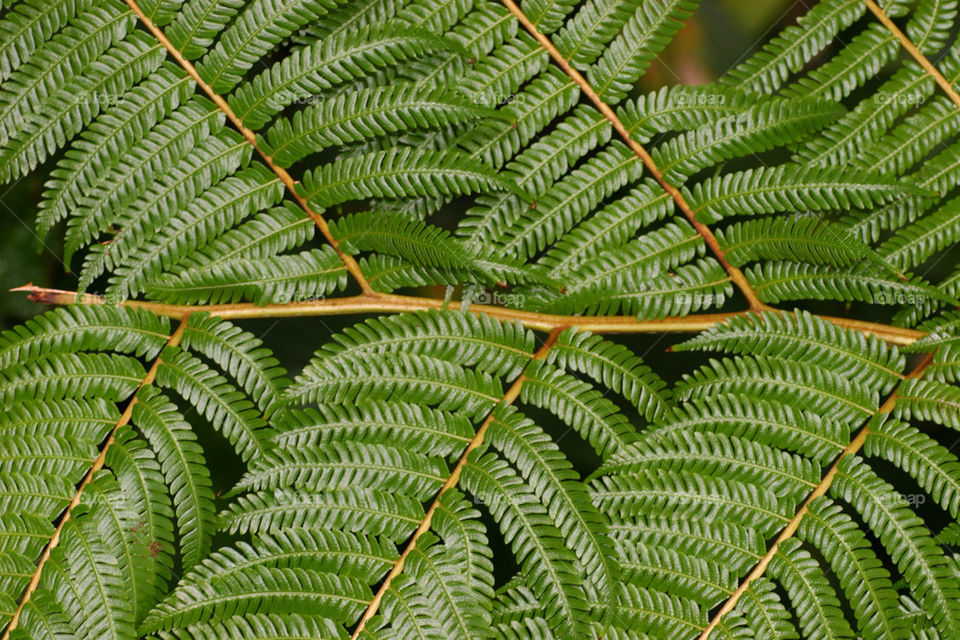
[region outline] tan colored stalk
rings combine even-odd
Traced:
[[[441,487],[427,511],[424,518],[416,529],[399,558],[385,578],[357,625],[350,640],[356,640],[363,631],[367,622],[377,613],[383,598],[394,578],[402,573],[406,559],[415,548],[419,538],[430,529],[433,516],[440,504],[441,498],[447,491],[456,486],[471,453],[483,444],[486,432],[494,419],[494,411],[492,409],[459,458],[450,475]],[[497,407],[512,404],[518,397],[526,377],[522,372],[507,390]],[[560,328],[554,328],[542,346],[533,354],[532,361],[545,358],[555,343],[560,333]]]
[[[724,252],[712,231],[704,224],[697,219],[691,207],[678,189],[666,181],[653,159],[643,146],[631,138],[629,132],[612,108],[603,101],[583,75],[566,60],[547,36],[541,33],[513,0],[501,0],[505,6],[540,44],[563,71],[578,85],[581,90],[612,125],[616,131],[673,200],[699,234],[749,303],[750,309],[755,311],[771,309],[761,301],[741,270],[728,262]]]
[[[826,494],[835,479],[840,462],[846,457],[858,454],[870,433],[869,428],[864,426],[839,456],[793,517],[784,528],[755,567],[740,584],[736,590],[716,613],[709,624],[699,636],[698,640],[707,640],[725,615],[734,609],[738,601],[747,590],[752,582],[762,577],[779,548],[784,541],[794,536],[802,520],[808,512],[810,504],[816,499]],[[912,371],[906,379],[919,378],[933,361],[933,353],[929,353]],[[876,413],[889,413],[896,404],[897,395],[894,391],[880,407]]]
[[[267,166],[275,173],[299,205],[311,218],[329,243],[337,252],[349,272],[357,282],[365,294],[375,295],[355,259],[341,250],[337,241],[332,235],[325,219],[311,208],[308,202],[296,191],[296,182],[285,169],[275,164],[270,156],[259,147],[255,132],[245,126],[242,121],[234,112],[226,100],[214,91],[212,87],[201,78],[194,65],[182,55],[163,33],[143,11],[135,0],[125,0],[130,9],[140,20],[147,29],[167,50],[176,61],[226,116],[233,125],[253,147]]]
[[[178,318],[189,313],[205,311],[226,319],[270,318],[426,311],[446,308],[454,310],[464,309],[465,305],[455,301],[446,304],[441,299],[406,295],[378,294],[364,295],[258,306],[251,303],[215,305],[180,305],[131,300],[121,301],[121,305],[148,310],[159,315]],[[700,332],[734,317],[745,315],[743,311],[691,315],[640,321],[634,316],[559,315],[527,311],[489,305],[474,304],[469,306],[469,311],[508,321],[518,321],[530,329],[547,332],[572,327],[596,333],[613,334],[686,333]],[[823,315],[819,317],[841,327],[876,336],[890,344],[909,345],[927,334],[921,331],[849,318]],[[77,292],[38,287],[29,284],[11,290],[26,293],[30,299],[42,303],[61,305],[77,304],[94,305],[106,303],[103,297],[86,293],[78,298]]]
[[[896,38],[907,53],[931,76],[955,105],[960,109],[960,96],[951,84],[930,61],[897,26],[874,0],[866,0],[866,4],[869,9],[877,18]]]

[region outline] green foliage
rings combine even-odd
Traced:
[[[39,236],[63,237],[64,264],[77,269],[76,290],[104,294],[38,316],[0,336],[0,626],[18,620],[9,638],[221,639],[226,638],[407,639],[696,638],[716,620],[710,637],[924,639],[960,637],[960,461],[951,448],[960,413],[960,274],[951,248],[960,236],[960,113],[861,0],[823,0],[712,84],[645,90],[639,82],[698,7],[696,0],[524,0],[519,7],[581,77],[558,64],[500,2],[457,0],[165,0],[126,2],[23,0],[0,6],[0,182],[44,175],[36,222]],[[960,79],[956,2],[889,0],[879,3],[952,85]],[[356,320],[299,325],[298,354],[274,355],[253,316],[368,313]],[[641,330],[663,333],[692,328],[700,333],[669,345],[599,334]],[[908,331],[849,320],[881,310]],[[766,305],[789,301],[794,309],[740,308],[750,290]],[[665,358],[680,359],[683,375],[668,375]]]

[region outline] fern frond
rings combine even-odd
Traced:
[[[104,353],[53,353],[47,357],[26,365],[15,365],[0,373],[0,399],[6,403],[35,399],[40,400],[63,398],[104,398],[118,403],[132,394],[145,374],[144,368],[136,359],[123,355]]]
[[[858,153],[857,162],[871,169],[902,175],[915,166],[920,160],[933,151],[940,142],[953,136],[958,126],[956,109],[952,102],[940,96],[934,96],[925,104],[896,126],[888,133]]]
[[[300,189],[301,195],[319,208],[325,208],[344,202],[372,197],[395,197],[426,195],[453,195],[491,188],[523,194],[512,183],[496,175],[485,166],[462,155],[453,152],[441,153],[425,150],[394,149],[349,157],[340,162],[329,164],[305,175]]]
[[[363,212],[343,217],[331,223],[331,232],[340,244],[341,250],[352,254],[361,251],[375,251],[382,254],[397,256],[419,267],[469,272],[489,282],[512,282],[525,279],[522,267],[517,262],[502,264],[470,254],[465,246],[451,237],[445,230],[405,216],[378,212]]]
[[[778,502],[774,493],[763,487],[734,480],[704,476],[688,472],[679,472],[666,477],[644,472],[627,476],[605,477],[593,483],[593,500],[604,512],[616,514],[617,518],[643,516],[669,517],[681,508],[684,513],[708,522],[736,521],[748,527],[770,532],[787,521],[786,511],[792,513],[792,505],[785,501]]]
[[[74,353],[80,351],[113,351],[153,359],[165,344],[170,332],[169,320],[131,308],[103,306],[90,307],[78,305],[54,310],[4,332],[0,338],[0,370],[18,364],[23,365],[54,354]]]
[[[248,614],[189,625],[182,628],[158,632],[158,636],[165,639],[216,640],[241,640],[252,637],[315,638],[343,638],[334,622],[323,618],[303,616],[297,613],[285,614]]]
[[[598,469],[597,475],[612,475],[633,473],[642,470],[661,472],[686,470],[697,473],[735,477],[759,486],[765,486],[779,495],[786,495],[796,499],[801,498],[803,493],[816,485],[820,477],[820,467],[803,458],[784,453],[767,446],[715,433],[703,433],[692,436],[675,431],[654,432],[622,449]]]
[[[872,414],[878,403],[878,393],[862,381],[845,378],[825,366],[815,365],[802,366],[797,361],[771,356],[739,356],[732,359],[713,360],[694,374],[687,374],[679,385],[678,395],[685,399],[695,399],[722,393],[739,393],[775,400],[794,405],[796,409],[810,408],[820,414],[831,414],[843,420],[861,420]]]
[[[329,442],[393,442],[404,449],[421,451],[427,455],[440,455],[448,456],[463,450],[473,436],[473,430],[466,417],[413,404],[393,402],[366,402],[358,407],[347,405],[320,405],[318,410],[289,411],[275,439],[279,446],[297,448]]]
[[[0,179],[6,180],[28,174],[87,125],[118,96],[123,95],[142,79],[158,68],[163,60],[163,48],[146,35],[133,31],[126,39],[120,42],[106,54],[92,63],[88,72],[71,80],[43,100],[27,117],[11,135],[0,155]]]
[[[474,591],[473,586],[464,578],[462,564],[456,553],[449,553],[447,544],[437,544],[438,540],[431,534],[424,534],[424,544],[413,549],[408,558],[410,562],[408,577],[417,585],[429,615],[423,617],[431,620],[450,637],[457,637],[458,633],[469,636],[485,633],[489,626],[489,615],[478,599],[481,594]],[[396,633],[403,633],[401,625],[393,624]]]
[[[255,212],[267,209],[282,198],[282,185],[272,173],[256,165],[228,178],[203,193],[174,218],[168,221],[153,243],[139,246],[126,257],[118,259],[107,291],[122,297],[137,293],[189,253]]]
[[[250,398],[254,400],[267,417],[280,408],[281,393],[288,383],[284,370],[268,349],[264,348],[261,340],[229,323],[201,313],[191,315],[183,333],[181,346],[186,350],[204,355],[233,377]]]
[[[946,383],[933,380],[907,380],[898,391],[898,402],[894,410],[894,415],[906,419],[914,418],[936,422],[942,425],[955,429],[960,429],[960,388]]]
[[[742,87],[746,90],[770,93],[775,92],[791,73],[798,71],[833,39],[840,31],[849,26],[865,13],[864,5],[854,0],[828,0],[818,4],[799,20],[797,25],[791,25],[765,45],[761,50],[726,74],[722,80],[726,84]]]
[[[236,486],[236,491],[259,491],[283,487],[304,488],[316,486],[348,486],[381,490],[419,497],[422,501],[436,493],[449,473],[443,460],[410,453],[404,450],[377,444],[351,443],[348,447],[338,443],[331,443],[321,449],[302,450],[294,449],[279,450],[266,456],[261,463],[254,464],[249,472]]]
[[[761,152],[805,137],[834,121],[844,110],[835,103],[819,100],[787,101],[772,100],[762,102],[744,113],[719,120],[716,124],[708,125],[680,136],[655,149],[651,155],[667,181],[673,184],[682,184],[688,177],[701,170],[726,160],[747,154]]]
[[[951,638],[960,635],[960,557],[954,551],[960,514],[960,462],[948,445],[960,422],[959,271],[953,263],[959,157],[957,3],[952,0],[824,0],[713,86],[636,85],[699,4],[696,0],[526,0],[519,2],[341,0],[12,1],[0,8],[0,181],[27,176],[42,185],[37,228],[63,227],[65,264],[81,262],[77,290],[103,290],[75,301],[63,291],[23,287],[43,302],[78,302],[0,334],[0,602],[2,640],[114,638],[548,639]],[[320,335],[310,327],[296,350],[269,351],[278,329],[257,338],[256,317],[371,314]],[[858,303],[851,312],[889,307],[895,326],[867,326],[866,318],[769,308],[767,303],[798,299]],[[701,331],[666,351],[680,369],[653,355],[659,337],[614,338],[613,333]]]
[[[274,568],[252,567],[244,573],[221,578],[216,577],[185,589],[177,595],[183,599],[165,612],[161,606],[139,627],[142,632],[151,633],[224,617],[229,614],[246,615],[269,611],[280,613],[295,613],[342,623],[351,620],[358,614],[370,591],[357,579],[298,568]]]
[[[843,116],[817,139],[810,141],[799,155],[805,162],[816,165],[824,165],[828,163],[841,163],[849,159],[866,144],[876,139],[910,108],[910,100],[917,101],[919,96],[928,96],[933,93],[935,87],[931,78],[912,62],[908,62],[878,89],[884,101],[865,101]]]
[[[569,573],[570,561],[574,555],[562,543],[562,533],[549,523],[545,509],[507,463],[491,455],[477,457],[464,467],[462,482],[465,488],[478,496],[508,529],[508,537],[531,586],[544,606],[543,616],[552,626],[576,633],[589,619],[583,588],[578,577]]]
[[[279,255],[259,260],[254,256],[206,264],[184,271],[178,275],[163,277],[147,288],[152,297],[174,303],[190,304],[199,302],[226,303],[248,300],[260,305],[301,300],[321,299],[328,293],[345,288],[348,275],[338,255],[327,245],[322,249],[316,249],[292,255]]]
[[[174,111],[131,148],[129,156],[121,165],[118,158],[109,170],[98,171],[98,180],[84,191],[84,196],[69,219],[65,245],[73,251],[87,243],[106,227],[115,214],[134,201],[143,189],[170,167],[182,160],[195,144],[200,144],[208,135],[222,128],[224,117],[203,99],[193,99]],[[42,231],[46,231],[66,213],[66,209],[54,208],[40,220]]]
[[[846,42],[842,48],[828,61],[781,89],[780,94],[787,96],[819,96],[830,97],[835,100],[841,100],[877,75],[898,53],[898,45],[892,34],[880,24],[871,23],[862,31]]]
[[[280,490],[243,495],[225,512],[220,514],[221,529],[234,533],[255,533],[275,531],[292,527],[335,528],[349,532],[388,536],[394,540],[401,540],[420,523],[423,517],[422,504],[410,497],[373,490],[344,488],[322,493],[293,492]]]
[[[77,76],[83,68],[115,44],[123,39],[133,27],[135,18],[126,7],[116,0],[109,0],[100,6],[92,7],[82,12],[72,21],[48,40],[39,45],[22,66],[8,76],[0,93],[0,140],[6,146],[28,113],[34,112],[44,100],[55,93],[57,89]]]
[[[690,600],[703,604],[712,602],[733,592],[730,586],[731,578],[728,573],[721,565],[671,550],[645,546],[633,547],[620,546],[621,562],[627,583],[643,589],[655,589],[674,594],[686,600]],[[664,572],[661,567],[671,566],[670,573]]]
[[[279,0],[256,0],[246,6],[219,38],[215,47],[206,54],[197,66],[197,70],[202,78],[211,85],[216,93],[225,93],[234,87],[242,78],[244,73],[254,66],[265,54],[298,29],[336,6],[332,0],[302,0],[294,2]]]
[[[314,360],[304,368],[298,382],[321,378],[335,378],[331,373],[338,367],[362,362],[362,357],[376,354],[420,356],[462,367],[474,367],[499,378],[515,378],[530,361],[534,345],[534,335],[519,324],[502,322],[486,316],[447,311],[434,311],[372,319],[349,328],[334,337],[334,341],[315,353]],[[302,389],[293,389],[292,393],[302,394]]]
[[[855,636],[849,624],[844,618],[839,600],[833,587],[820,571],[816,560],[802,546],[798,540],[793,539],[784,541],[778,548],[770,563],[769,572],[785,589],[798,619],[798,627],[801,633],[808,637],[833,638],[849,638]]]
[[[940,632],[948,635],[955,632],[959,621],[956,578],[946,563],[943,553],[923,526],[921,521],[899,497],[894,488],[877,477],[871,469],[854,457],[848,457],[840,461],[838,475],[832,490],[853,505],[878,533],[883,546],[893,558],[907,583],[918,597],[924,610]]]
[[[51,559],[52,571],[49,589],[57,601],[70,603],[65,613],[72,626],[82,635],[119,640],[135,636],[133,604],[129,597],[131,586],[118,566],[113,551],[96,526],[98,509],[94,507],[88,517],[71,519],[64,527],[62,544],[55,550]]]
[[[143,237],[152,235],[166,222],[195,198],[248,162],[253,151],[241,136],[224,131],[221,135],[210,139],[193,153],[183,165],[175,167],[160,181],[134,202],[116,222],[121,228],[108,242],[92,246],[85,257],[79,286],[82,291],[106,270],[116,269],[135,252],[144,245]],[[70,254],[81,245],[70,245]]]
[[[650,589],[645,589],[631,585],[626,585],[619,605],[623,613],[619,625],[622,631],[621,639],[634,630],[647,634],[665,632],[677,637],[684,637],[697,633],[704,625],[705,612],[691,600]]]
[[[42,474],[59,475],[65,477],[74,477],[84,472],[89,464],[97,455],[96,443],[91,440],[82,441],[74,438],[57,438],[53,436],[27,436],[15,439],[6,435],[0,435],[0,440],[3,444],[3,452],[0,456],[5,465],[13,465],[22,472],[29,474]]]
[[[718,178],[712,178],[699,183],[686,192],[692,207],[702,222],[714,223],[728,216],[765,214],[769,213],[841,210],[852,208],[870,209],[875,205],[883,204],[908,195],[931,195],[925,191],[910,184],[857,170],[832,168],[828,171],[822,168],[793,165],[782,165],[726,174]]]
[[[119,570],[123,574],[130,589],[128,599],[135,621],[139,621],[159,600],[169,581],[172,564],[173,527],[169,525],[169,503],[161,476],[144,444],[136,440],[132,433],[126,431],[121,436],[122,446],[112,449],[111,466],[118,480],[102,478],[93,483],[85,498],[94,510],[97,528],[103,540],[114,552]]]
[[[482,117],[498,117],[499,111],[466,103],[462,97],[445,90],[424,91],[415,85],[392,85],[342,94],[299,111],[290,119],[281,119],[272,126],[266,134],[267,144],[264,149],[279,166],[287,167],[307,156],[334,145],[343,145],[405,131],[451,126]]]
[[[242,4],[239,0],[188,0],[165,31],[174,46],[187,58],[192,60],[200,57],[213,43],[216,37],[228,24]]]
[[[799,637],[791,613],[787,610],[776,591],[776,583],[767,578],[761,578],[751,582],[738,603],[736,611],[740,614],[750,627],[772,639],[783,640]]]
[[[846,596],[856,613],[858,632],[867,637],[898,637],[904,635],[905,627],[903,619],[895,613],[898,599],[889,575],[858,526],[838,505],[827,498],[820,497],[808,506],[808,515],[801,521],[798,532],[799,538],[812,544],[824,552],[831,569],[840,576]]]
[[[221,376],[196,357],[175,347],[167,347],[160,355],[160,365],[157,370],[157,383],[162,387],[173,389],[191,404],[222,432],[245,461],[262,456],[269,448],[269,439],[272,433],[247,398]]]
[[[645,144],[649,142],[662,132],[669,131],[679,132],[697,129],[708,123],[714,123],[728,117],[743,115],[766,98],[760,94],[752,94],[714,85],[691,87],[679,86],[665,87],[618,106],[617,114],[632,139]]]
[[[223,264],[239,259],[248,259],[273,257],[306,244],[314,237],[316,230],[315,222],[297,205],[289,201],[284,201],[281,205],[255,215],[219,236],[189,255],[183,257],[177,266],[192,267],[208,266],[214,263]]]
[[[897,235],[878,247],[877,253],[890,263],[902,268],[915,268],[936,252],[952,244],[954,239],[958,235],[957,226],[958,213],[960,213],[960,199],[955,198],[945,203],[938,209],[898,231]]]
[[[59,3],[45,3],[34,0],[11,6],[0,22],[0,30],[3,34],[0,47],[0,79],[5,80],[18,68],[45,42],[62,28],[79,13],[85,10],[93,3],[89,0],[69,0]]]
[[[762,300],[773,303],[786,300],[811,299],[857,300],[873,304],[888,305],[905,304],[925,308],[937,308],[941,303],[953,304],[949,297],[917,276],[903,281],[894,275],[878,274],[872,264],[844,270],[806,263],[786,262],[767,262],[747,269],[746,273]]]
[[[538,426],[517,412],[503,413],[494,416],[487,439],[490,445],[503,453],[507,460],[520,470],[522,476],[531,486],[547,510],[551,518],[583,565],[591,588],[601,602],[614,602],[616,594],[617,567],[612,560],[612,547],[607,536],[606,522],[599,512],[591,508],[588,493],[569,463],[553,442]]]
[[[209,550],[216,526],[215,519],[214,497],[210,476],[203,453],[189,424],[172,403],[161,394],[153,390],[145,390],[140,393],[132,415],[133,423],[156,453],[158,462],[168,486],[177,518],[178,534],[178,545],[186,568],[198,563]]]
[[[901,372],[905,365],[905,359],[895,347],[890,348],[877,338],[842,328],[802,310],[796,310],[792,313],[767,312],[736,317],[705,331],[695,338],[672,347],[674,351],[701,350],[719,350],[736,354],[768,355],[820,364],[839,374],[855,375],[887,392],[902,377]]]
[[[672,405],[672,395],[666,387],[666,383],[626,347],[587,332],[568,329],[561,333],[547,360],[562,370],[571,370],[588,376],[596,382],[622,395],[634,405],[638,412],[649,420],[654,419],[666,412]]]
[[[647,319],[669,316],[679,316],[721,305],[732,292],[729,279],[722,267],[713,259],[707,258],[681,266],[675,271],[660,273],[645,277],[645,270],[630,271],[631,262],[639,254],[638,262],[645,262],[649,255],[644,254],[644,244],[638,244],[635,251],[622,256],[624,264],[607,265],[600,261],[593,269],[593,282],[588,281],[587,286],[572,288],[570,294],[553,294],[539,306],[542,310],[554,313],[598,314],[605,315],[621,312]],[[606,272],[607,267],[615,267]]]
[[[498,238],[499,250],[509,255],[531,256],[553,243],[566,231],[570,229],[601,201],[641,175],[642,165],[637,157],[623,144],[614,142],[549,190],[521,214],[516,221],[505,227]]]
[[[925,491],[955,518],[960,509],[960,464],[955,456],[931,438],[914,428],[894,420],[886,422],[881,426],[871,431],[864,446],[864,455],[888,460],[911,475]]]
[[[850,440],[850,428],[841,421],[822,418],[817,414],[801,408],[795,409],[788,403],[756,398],[739,399],[736,395],[720,394],[712,397],[685,403],[677,413],[651,429],[650,434],[660,431],[681,430],[716,432],[744,438],[763,444],[773,445],[788,451],[794,451],[825,464],[834,459]]]
[[[692,0],[669,0],[661,3],[637,2],[633,14],[622,27],[619,34],[608,44],[604,52],[588,71],[587,76],[601,98],[608,102],[615,103],[622,99],[655,58],[666,46],[699,4]]]
[[[177,107],[187,101],[192,82],[188,77],[171,65],[164,64],[146,80],[125,94],[125,100],[115,105],[111,105],[83,131],[66,152],[65,156],[51,172],[40,206],[37,225],[42,235],[46,233],[53,223],[67,216],[69,210],[79,205],[85,194],[90,192],[99,182],[100,173],[119,164],[120,157],[131,150],[137,140],[142,139],[155,124],[169,116]]]
[[[348,361],[326,363],[321,360],[296,380],[287,393],[288,397],[304,400],[318,400],[322,398],[327,402],[352,402],[359,398],[377,400],[395,399],[400,400],[413,400],[445,410],[456,410],[472,416],[489,411],[502,398],[503,390],[498,380],[485,373],[468,370],[458,365],[433,357],[399,353],[374,357],[370,354],[358,354]]]
[[[776,259],[783,259],[835,267],[848,267],[867,263],[881,273],[894,274],[896,269],[847,232],[842,225],[834,224],[816,217],[770,218],[748,221],[731,225],[717,232],[717,239],[730,263],[739,266],[752,262]]]
[[[589,443],[600,456],[605,457],[618,450],[634,439],[634,430],[615,405],[590,386],[544,362],[538,362],[524,371],[525,382],[521,390],[521,397],[523,401],[550,411],[559,417]]]
[[[699,235],[687,226],[689,222],[679,217],[673,218],[672,223],[650,232],[631,242],[635,233],[640,229],[673,214],[674,202],[667,193],[647,181],[610,205],[598,211],[566,233],[539,259],[538,263],[548,268],[553,277],[577,268],[587,270],[607,260],[626,267],[627,262],[618,255],[642,247],[643,255],[630,257],[639,258],[639,262],[656,264],[671,263],[670,259],[657,261],[647,259],[668,251],[678,267],[685,260],[677,258],[680,253],[671,247],[694,244],[696,249],[701,247]],[[681,253],[689,258],[694,256],[688,251]]]

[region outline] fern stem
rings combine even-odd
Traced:
[[[433,516],[437,509],[444,494],[456,486],[471,453],[482,445],[487,431],[493,422],[496,408],[511,405],[518,397],[525,379],[525,369],[513,382],[495,408],[491,410],[473,437],[467,445],[447,479],[439,490],[420,524],[411,537],[407,545],[375,594],[373,599],[361,618],[351,636],[351,640],[356,640],[363,631],[367,622],[377,613],[381,602],[393,579],[402,573],[406,558],[415,549],[418,538],[430,529]],[[562,331],[562,327],[555,327],[550,333],[539,349],[532,355],[531,362],[545,358],[556,342]]]
[[[581,90],[612,125],[616,131],[662,187],[671,197],[707,245],[746,299],[752,311],[772,310],[770,306],[762,302],[740,269],[729,263],[713,232],[704,224],[697,219],[691,207],[679,190],[667,181],[653,159],[643,146],[631,138],[629,132],[611,107],[603,101],[583,75],[566,60],[548,37],[542,34],[513,0],[501,0],[506,7],[541,45],[564,72],[579,86]]]
[[[902,46],[914,59],[936,82],[955,105],[960,109],[960,96],[952,85],[930,61],[910,40],[897,26],[874,0],[866,0],[866,4],[869,9],[885,27],[895,36]]]
[[[336,251],[349,272],[357,282],[363,292],[370,295],[376,295],[354,258],[341,250],[338,242],[333,236],[325,219],[311,208],[308,202],[296,191],[296,182],[286,170],[273,162],[271,157],[258,146],[256,133],[244,125],[242,121],[234,112],[226,100],[214,91],[212,87],[201,78],[194,65],[182,55],[164,34],[141,9],[136,0],[125,0],[130,9],[150,32],[167,50],[177,62],[216,105],[256,151],[267,166],[276,174],[299,205],[312,219],[327,241]]]
[[[767,552],[718,611],[697,640],[708,640],[712,632],[726,614],[733,610],[739,600],[749,587],[752,582],[762,577],[781,544],[795,534],[802,520],[809,511],[809,506],[813,501],[827,493],[834,481],[841,461],[848,456],[858,454],[870,433],[869,422],[860,430],[846,448],[841,452],[820,482],[809,495],[800,508],[771,545]],[[904,379],[913,379],[921,377],[934,359],[934,353],[928,353]],[[884,402],[874,414],[889,413],[896,404],[897,394],[896,389]]]
[[[108,434],[96,457],[78,485],[74,494],[69,503],[60,516],[56,527],[37,562],[36,567],[15,611],[0,640],[9,640],[11,633],[16,629],[23,610],[28,603],[34,591],[38,588],[44,566],[49,559],[53,550],[58,546],[63,529],[71,517],[72,512],[80,502],[85,489],[93,480],[95,474],[103,468],[108,450],[115,441],[115,437],[119,430],[128,424],[132,416],[133,409],[138,400],[138,394],[145,387],[153,383],[158,369],[161,363],[161,356],[158,354],[133,394],[127,403],[123,412]],[[190,314],[180,315],[180,324],[167,340],[166,346],[177,346],[180,342]]]
[[[445,302],[437,298],[390,294],[363,295],[258,306],[252,303],[242,303],[215,305],[179,305],[133,300],[120,301],[121,305],[148,310],[158,315],[176,318],[195,312],[205,311],[225,319],[304,317],[372,313],[404,313],[442,309],[460,310],[464,307],[460,301]],[[508,321],[518,321],[528,328],[545,332],[572,327],[595,333],[611,334],[696,333],[746,313],[742,311],[681,316],[642,321],[633,316],[555,315],[473,303],[467,310]],[[817,315],[835,325],[873,335],[891,344],[909,345],[928,334],[922,331],[843,317]],[[92,294],[79,294],[75,291],[43,288],[28,284],[10,290],[27,293],[30,300],[55,305],[83,304],[88,305],[108,304],[104,297]]]

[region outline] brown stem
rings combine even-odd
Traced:
[[[355,259],[341,250],[338,242],[333,236],[325,219],[311,208],[308,202],[296,191],[296,182],[287,171],[273,162],[271,157],[259,147],[255,132],[244,126],[243,122],[234,112],[226,100],[214,91],[212,87],[201,78],[194,65],[182,55],[163,33],[142,10],[135,0],[125,0],[127,4],[156,39],[160,42],[187,73],[226,116],[234,126],[253,147],[267,166],[276,174],[299,205],[313,220],[330,245],[335,249],[348,270],[357,282],[364,293],[375,295]]]
[[[494,410],[491,410],[463,452],[448,478],[438,492],[422,520],[398,559],[375,594],[373,599],[358,623],[350,639],[356,640],[362,632],[366,624],[377,612],[383,598],[393,579],[402,573],[406,559],[415,548],[419,537],[430,529],[433,516],[440,504],[441,498],[447,491],[456,486],[470,453],[482,445],[487,431],[494,420]],[[518,397],[526,377],[522,372],[510,386],[496,407],[512,404]],[[531,362],[545,358],[556,342],[562,329],[554,328],[542,346],[533,354]]]
[[[777,552],[780,545],[795,534],[802,520],[808,512],[810,504],[816,499],[826,494],[835,479],[840,462],[846,457],[857,454],[863,446],[870,432],[868,426],[864,426],[845,449],[839,455],[821,481],[810,494],[792,519],[787,524],[762,558],[715,615],[697,640],[707,640],[712,632],[726,614],[733,610],[739,600],[746,591],[752,582],[763,576],[769,564]],[[907,379],[919,378],[933,361],[934,354],[930,353],[908,374]],[[889,413],[896,404],[897,395],[895,390],[879,408],[877,413]]]
[[[607,119],[625,142],[674,201],[700,235],[747,300],[751,310],[757,311],[771,308],[761,301],[741,270],[728,262],[724,252],[712,231],[704,224],[696,219],[694,212],[678,189],[666,181],[653,159],[643,146],[631,138],[629,132],[609,105],[602,100],[587,80],[562,55],[547,36],[541,33],[513,0],[501,0],[506,7],[541,45],[568,76],[579,86],[581,90]]]
[[[131,300],[121,301],[121,305],[148,310],[159,315],[177,318],[189,313],[205,311],[225,319],[270,318],[339,315],[373,313],[395,313],[445,309],[460,310],[465,306],[454,300],[446,305],[442,299],[424,297],[388,294],[364,295],[258,306],[251,303],[212,305],[180,305]],[[696,333],[746,313],[741,311],[691,315],[640,321],[634,316],[559,315],[519,310],[489,305],[474,304],[469,306],[469,311],[508,321],[518,321],[528,328],[545,332],[572,327],[595,333],[618,334]],[[928,334],[921,331],[848,318],[820,315],[819,317],[839,326],[875,336],[891,344],[909,345]],[[93,305],[106,303],[102,296],[63,290],[42,288],[29,284],[10,290],[27,293],[30,299],[41,303],[61,305],[80,304]]]
[[[95,474],[103,468],[108,450],[112,445],[119,430],[129,423],[140,390],[153,383],[161,361],[158,355],[128,402],[122,414],[110,431],[96,458],[80,482],[72,498],[62,514],[52,535],[38,560],[37,565],[12,617],[0,640],[9,640],[10,634],[17,628],[22,611],[39,585],[43,569],[53,550],[58,546],[63,528],[70,519],[72,512],[80,502],[85,489],[92,481]],[[177,328],[167,341],[167,346],[176,346],[180,341],[187,324],[188,315],[184,315]]]

